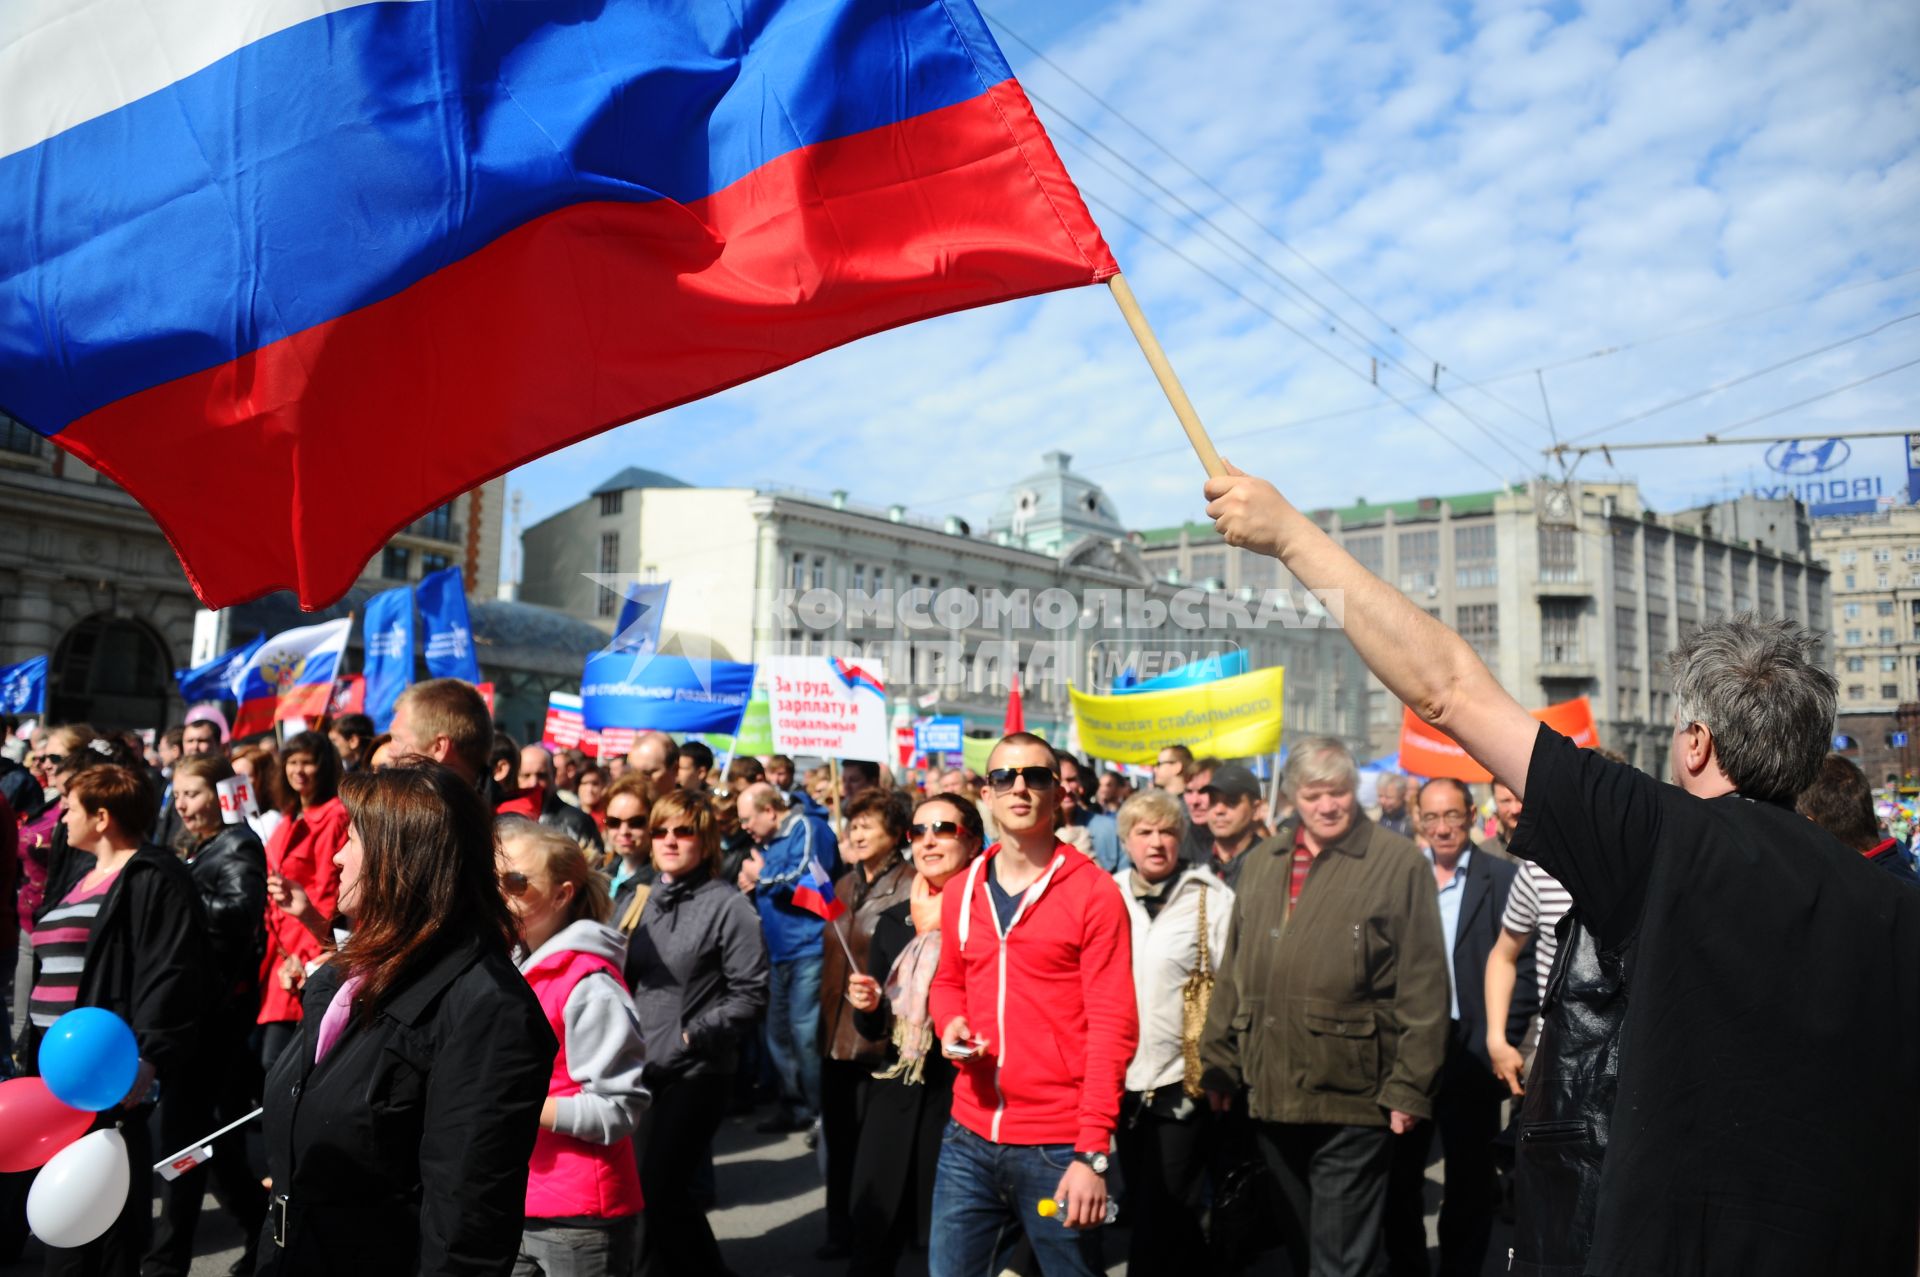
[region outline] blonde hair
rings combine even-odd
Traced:
[[[1121,806],[1116,817],[1116,832],[1123,843],[1142,820],[1160,824],[1178,831],[1186,815],[1183,802],[1168,791],[1151,786],[1130,796]]]
[[[497,823],[497,836],[502,849],[511,844],[525,845],[539,854],[550,882],[556,888],[563,883],[572,883],[575,889],[567,909],[567,922],[586,920],[605,923],[612,914],[612,903],[605,880],[590,864],[584,851],[569,835],[520,816],[502,817]]]

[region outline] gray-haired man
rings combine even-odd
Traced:
[[[1383,1211],[1394,1137],[1430,1117],[1449,1026],[1446,956],[1433,869],[1408,839],[1377,827],[1357,804],[1358,774],[1351,752],[1338,740],[1322,737],[1293,746],[1282,778],[1295,810],[1273,836],[1243,854],[1225,955],[1218,971],[1201,1048],[1205,1083],[1214,1110],[1225,1113],[1243,1088],[1261,1152],[1280,1189],[1281,1227],[1294,1272],[1319,1277],[1370,1277],[1381,1260]]]
[[[1266,482],[1236,472],[1207,481],[1208,512],[1227,543],[1277,556],[1307,589],[1334,600],[1349,639],[1390,692],[1449,735],[1524,802],[1512,851],[1540,863],[1567,887],[1593,946],[1562,950],[1523,1114],[1514,1272],[1807,1274],[1915,1272],[1920,1187],[1912,1166],[1920,1126],[1920,892],[1887,892],[1881,872],[1793,811],[1793,798],[1815,778],[1832,732],[1836,686],[1813,633],[1788,621],[1715,620],[1688,637],[1673,655],[1672,787],[1575,744],[1533,720],[1458,635],[1362,567]],[[1573,953],[1630,974],[1630,993],[1606,1009],[1618,1018],[1616,1070],[1560,1054],[1553,1039],[1556,999]]]

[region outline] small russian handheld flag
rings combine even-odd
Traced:
[[[805,875],[794,888],[793,903],[798,907],[818,915],[831,923],[846,912],[846,905],[837,899],[831,880],[815,858],[809,855]]]

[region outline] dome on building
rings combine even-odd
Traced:
[[[1006,533],[1011,542],[1039,552],[1054,554],[1086,537],[1124,537],[1126,533],[1109,498],[1097,484],[1070,471],[1071,455],[1054,449],[1042,455],[1043,468],[1012,485],[1000,503],[989,526],[990,534]]]
[[[637,466],[631,466],[623,469],[595,487],[589,495],[593,496],[636,489],[687,489],[694,485],[657,471]]]

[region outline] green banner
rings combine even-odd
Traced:
[[[731,750],[736,757],[768,755],[774,753],[768,700],[764,692],[756,691],[746,708],[737,737],[715,734],[705,734],[701,738],[718,755],[723,756]]]

